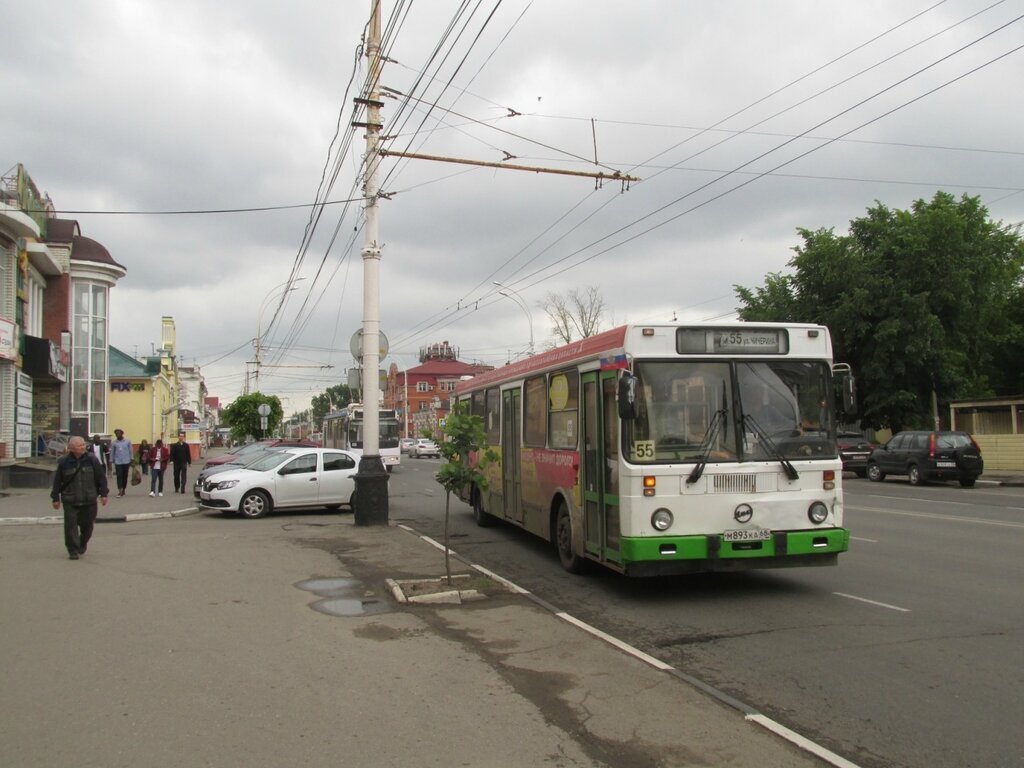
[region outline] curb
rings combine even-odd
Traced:
[[[165,512],[138,513],[119,516],[113,516],[97,517],[95,524],[120,523],[182,517],[196,514],[202,511],[197,506]],[[63,524],[63,516],[44,516],[40,517],[22,517],[0,518],[0,526],[9,525],[58,524]]]

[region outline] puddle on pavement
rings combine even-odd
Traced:
[[[347,578],[335,578],[333,579],[310,579],[295,584],[298,588],[319,595],[325,598],[310,604],[313,609],[328,615],[346,617],[372,615],[390,611],[389,605],[377,598],[359,581]]]

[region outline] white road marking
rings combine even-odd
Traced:
[[[910,609],[904,608],[889,604],[857,596],[839,592],[833,592],[834,595],[862,602],[900,612],[910,612]]]
[[[851,540],[856,541],[872,543],[878,543],[878,540],[871,539],[859,537],[851,536]]]
[[[849,761],[763,715],[759,714],[749,714],[745,719],[761,726],[796,745],[800,748],[817,756],[821,759],[838,768],[859,768],[856,764]]]

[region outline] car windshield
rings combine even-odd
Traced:
[[[261,456],[259,459],[248,465],[246,468],[255,471],[269,471],[275,469],[287,460],[292,458],[294,454],[287,452],[270,451],[265,456]]]
[[[837,456],[834,416],[830,403],[829,368],[823,361],[736,361],[637,361],[634,372],[638,379],[638,418],[624,423],[625,455],[631,462],[648,463],[824,458]]]

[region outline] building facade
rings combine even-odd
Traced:
[[[44,451],[49,439],[60,434],[108,434],[106,389],[110,290],[127,271],[115,261],[100,243],[82,236],[77,222],[55,218],[53,202],[40,192],[20,163],[0,177],[0,458],[22,460]]]
[[[403,436],[418,437],[424,434],[439,436],[441,425],[450,408],[449,400],[460,380],[493,369],[493,366],[476,363],[466,363],[458,360],[458,350],[445,341],[425,347],[420,350],[420,365],[401,371],[393,362],[388,371],[383,408],[394,409],[399,415]]]

